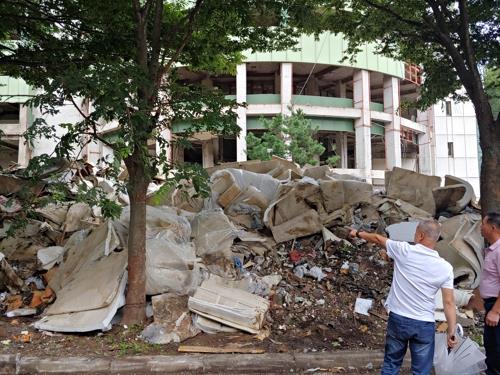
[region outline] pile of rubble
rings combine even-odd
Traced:
[[[146,257],[146,290],[152,301],[146,312],[155,320],[140,335],[147,341],[153,343],[181,342],[202,332],[211,333],[242,331],[266,338],[273,333],[307,336],[313,321],[315,328],[326,332],[334,314],[338,321],[373,315],[384,321],[387,317],[383,305],[391,282],[391,268],[378,254],[378,249],[359,240],[346,240],[346,226],[389,234],[391,238],[412,241],[418,220],[435,217],[442,223],[443,231],[436,250],[454,266],[457,300],[462,307],[468,302],[469,291],[478,285],[482,259],[483,240],[480,233],[480,216],[472,187],[465,181],[447,175],[441,187],[441,179],[398,168],[386,173],[385,188],[380,193],[371,185],[354,176],[337,174],[326,166],[301,169],[289,161],[276,158],[270,161],[227,164],[209,169],[212,195],[203,200],[187,189],[173,191],[169,196],[154,197],[159,185],[151,184],[149,203],[162,204],[147,206]],[[77,168],[61,165],[57,171],[64,174],[70,191],[82,183],[105,187],[109,196],[126,206],[118,220],[104,220],[96,208],[72,201],[48,205],[37,211],[37,218],[28,218],[28,225],[16,232],[14,237],[6,236],[11,218],[23,209],[17,194],[26,182],[13,174],[0,175],[0,211],[2,226],[0,230],[0,308],[8,317],[31,315],[40,316],[34,325],[41,330],[64,332],[85,332],[109,329],[119,318],[127,284],[127,246],[130,213],[125,195],[114,192],[112,183],[102,177],[88,165]],[[46,194],[43,180],[34,187],[40,195]],[[436,320],[445,320],[437,302]],[[473,322],[467,315],[461,314],[463,322]],[[334,340],[341,346],[342,336]],[[355,311],[347,315],[345,307]]]

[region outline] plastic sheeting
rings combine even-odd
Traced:
[[[227,257],[231,257],[231,249],[234,239],[238,237],[238,231],[230,221],[221,209],[204,210],[195,216],[191,223],[192,227],[192,235],[196,248],[196,254],[199,256],[218,254]]]
[[[151,295],[169,292],[175,292],[179,294],[191,294],[201,282],[201,270],[196,257],[194,245],[190,241],[191,227],[187,218],[177,215],[175,209],[167,207],[157,207],[147,206],[146,217],[146,294]],[[130,212],[130,208],[128,207],[123,210],[122,216],[116,224],[122,242],[125,247],[128,239],[128,227]]]

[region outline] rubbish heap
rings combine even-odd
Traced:
[[[356,176],[338,174],[327,166],[300,168],[286,160],[274,157],[271,161],[232,163],[210,168],[211,196],[202,200],[187,188],[175,190],[166,197],[154,197],[161,184],[151,184],[149,203],[147,208],[146,253],[146,289],[151,302],[148,310],[154,321],[140,334],[146,341],[153,343],[181,342],[202,332],[209,334],[240,331],[267,338],[272,332],[307,337],[314,321],[314,328],[327,333],[329,325],[360,318],[363,329],[363,316],[376,316],[382,321],[388,319],[383,304],[388,293],[391,279],[391,267],[378,253],[379,249],[358,239],[346,239],[347,227],[389,234],[392,239],[412,241],[417,221],[435,216],[442,224],[442,235],[436,250],[454,266],[457,303],[459,307],[467,305],[471,289],[477,287],[483,260],[479,210],[471,184],[448,175],[441,187],[441,177],[425,175],[399,168],[386,172],[384,189],[380,192]],[[23,210],[23,202],[18,193],[29,183],[14,172],[0,174],[0,310],[8,317],[34,315],[40,318],[34,326],[41,330],[67,332],[106,331],[119,319],[127,285],[127,245],[130,213],[127,196],[114,191],[112,183],[101,176],[98,169],[88,164],[71,165],[60,162],[40,181],[28,187],[41,197],[50,196],[49,182],[57,172],[75,194],[79,184],[104,187],[109,196],[125,205],[121,218],[106,221],[97,208],[75,201],[52,203],[38,210],[36,218],[29,218],[26,226],[15,231],[15,236],[7,236],[12,217]],[[461,323],[473,324],[470,313],[460,314]],[[438,297],[436,319],[443,320],[442,305]],[[342,346],[342,337],[336,337],[333,346]]]

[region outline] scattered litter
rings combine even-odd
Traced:
[[[357,313],[369,316],[369,311],[372,308],[373,304],[373,300],[371,299],[357,298],[355,304],[355,313]]]
[[[370,337],[388,317],[381,303],[388,295],[392,269],[379,253],[379,248],[363,241],[348,239],[344,227],[349,226],[379,233],[387,232],[392,239],[412,242],[418,220],[437,216],[442,224],[442,236],[435,249],[454,266],[458,320],[465,325],[477,324],[472,313],[463,309],[470,294],[465,290],[477,287],[483,263],[480,208],[476,202],[472,187],[466,181],[450,176],[445,177],[443,187],[439,177],[428,176],[399,168],[386,172],[385,191],[354,176],[338,173],[326,166],[301,169],[285,159],[274,158],[270,161],[231,163],[210,168],[211,195],[206,199],[197,196],[192,183],[187,181],[165,196],[161,195],[161,180],[156,180],[148,186],[146,218],[146,290],[153,303],[146,306],[146,314],[155,321],[143,330],[141,338],[152,343],[180,342],[202,331],[208,334],[248,332],[263,338],[276,331],[283,339],[320,335],[325,346],[307,351],[367,345],[334,334],[337,321],[352,321],[352,301],[356,299],[354,311],[370,318],[358,317],[349,330]],[[7,236],[13,217],[23,206],[22,196],[18,193],[28,181],[10,172],[0,173],[0,311],[10,318],[37,315],[42,316],[34,325],[44,333],[106,331],[119,322],[125,299],[130,207],[127,194],[115,191],[115,182],[106,179],[101,170],[81,161],[71,166],[67,162],[59,161],[46,171],[47,178],[31,189],[43,195],[50,195],[50,182],[54,172],[63,172],[68,191],[76,194],[79,184],[102,187],[109,198],[124,205],[122,216],[114,221],[102,219],[100,208],[77,202],[75,195],[62,202],[49,204],[37,210],[37,220],[29,219],[25,228],[17,230],[14,237]],[[182,350],[194,352],[213,351],[223,352],[260,353],[263,349],[225,345],[207,349],[191,344]],[[444,317],[441,305],[437,300],[436,321]],[[120,177],[123,181],[128,175],[125,169]]]

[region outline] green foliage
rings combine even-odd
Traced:
[[[326,149],[315,138],[318,128],[313,126],[310,120],[306,119],[304,113],[299,110],[288,116],[284,116],[280,114],[270,119],[261,118],[261,120],[266,131],[260,138],[251,133],[247,134],[247,156],[251,159],[269,160],[273,155],[281,157],[291,156],[292,160],[302,166],[306,164],[315,165],[317,162],[315,158],[323,153]]]
[[[423,109],[450,94],[460,99],[455,91],[463,85],[471,97],[474,84],[481,83],[479,74],[475,75],[478,65],[489,63],[499,67],[500,57],[500,36],[498,5],[495,1],[431,1],[417,0],[413,1],[371,0],[333,0],[321,2],[324,7],[322,21],[310,26],[318,31],[325,29],[345,34],[349,40],[349,52],[359,51],[366,42],[375,42],[376,52],[407,62],[418,64],[423,68],[425,80],[421,87],[419,105]]]
[[[159,173],[167,177],[167,186],[175,186],[181,181],[190,180],[201,195],[208,193],[206,175],[198,168],[188,165],[176,165],[169,161],[168,146],[173,146],[162,136],[177,122],[189,123],[190,127],[174,141],[186,145],[194,132],[205,131],[221,135],[236,135],[240,130],[236,124],[236,101],[226,99],[221,91],[187,84],[179,79],[178,70],[181,65],[191,70],[213,73],[234,73],[236,65],[241,62],[243,50],[266,51],[290,48],[301,31],[297,28],[314,8],[316,2],[309,0],[254,0],[202,1],[191,2],[157,0],[141,1],[120,0],[112,1],[90,0],[7,0],[0,2],[0,74],[23,78],[31,86],[40,89],[27,104],[40,110],[43,115],[58,115],[62,104],[72,104],[85,117],[80,122],[59,124],[66,132],[56,134],[56,127],[48,124],[41,118],[35,120],[24,135],[30,144],[41,138],[50,138],[59,142],[54,153],[60,158],[71,159],[80,154],[82,148],[92,140],[98,140],[113,149],[114,159],[109,166],[108,178],[116,178],[120,164],[124,162],[129,167],[136,166],[129,174],[141,173],[146,183]],[[115,215],[119,212],[103,194],[93,189],[86,191],[82,190],[79,198],[88,202],[99,201],[105,215]],[[50,156],[46,155],[30,161],[26,174],[36,179]],[[118,125],[111,143],[99,134],[101,124],[115,121]],[[153,156],[148,148],[148,140],[158,142],[161,150]],[[88,113],[81,98],[92,104]],[[58,192],[52,197],[61,201],[65,195]]]
[[[339,161],[340,163],[341,157],[338,155],[333,155],[326,159],[327,164],[331,167],[334,168],[338,167]]]
[[[494,118],[500,116],[500,68],[488,67],[485,73],[484,80],[485,88],[489,98],[493,113]]]

